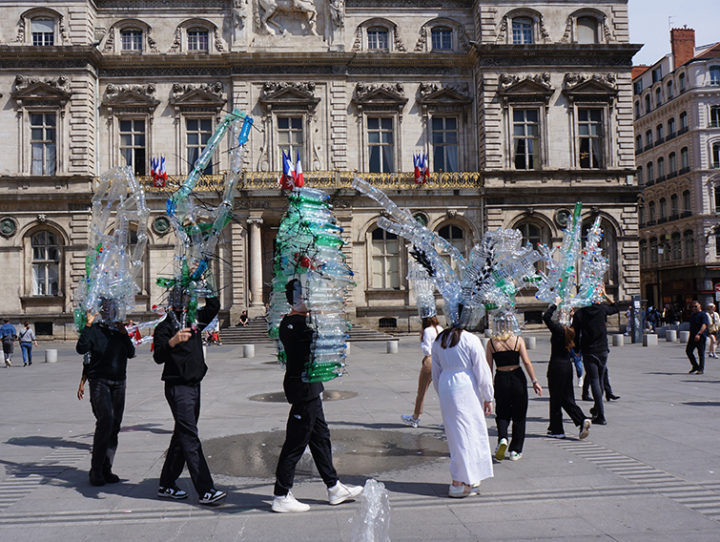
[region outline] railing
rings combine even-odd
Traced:
[[[681,217],[683,218],[688,217],[692,215],[692,211],[688,210],[681,212]]]
[[[686,173],[690,172],[690,167],[688,166],[681,168],[678,173],[680,175],[686,174]]]
[[[665,175],[661,175],[657,177],[655,182],[658,183],[660,183],[666,180],[666,176]]]
[[[661,217],[657,219],[657,225],[665,223],[669,220],[665,217]]]
[[[653,148],[653,143],[650,143],[646,144],[644,148],[643,147],[643,152],[647,151]]]
[[[357,176],[382,189],[418,190],[479,188],[483,186],[484,176],[481,172],[433,172],[425,184],[419,185],[414,182],[414,174],[410,172],[390,173],[358,173],[350,171],[313,171],[303,173],[306,185],[314,188],[329,189],[351,188],[353,178]],[[255,190],[265,190],[279,189],[280,172],[255,172],[245,171],[238,182],[238,189]],[[196,192],[220,192],[224,189],[225,174],[201,176],[195,188]],[[169,176],[166,187],[155,187],[150,176],[142,176],[139,180],[146,192],[155,192],[174,191],[184,180],[184,176]]]
[[[665,142],[665,138],[663,137],[658,137],[655,142],[655,146],[657,146]]]
[[[677,134],[675,133],[677,132],[670,132],[665,139],[665,141],[669,141],[675,138]]]
[[[674,221],[679,219],[680,218],[679,214],[675,213],[673,213],[668,219],[668,221]]]
[[[688,132],[689,131],[689,127],[685,126],[687,127],[683,127],[678,130],[678,136]]]
[[[671,179],[675,177],[677,177],[678,173],[677,171],[670,171],[667,176],[667,179]]]

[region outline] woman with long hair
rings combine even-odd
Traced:
[[[413,415],[401,415],[401,418],[404,423],[415,428],[419,425],[420,416],[423,410],[424,399],[428,388],[432,380],[432,355],[431,350],[434,342],[438,335],[443,329],[439,324],[437,316],[422,317],[422,328],[420,332],[421,349],[423,354],[418,382],[417,393]]]
[[[708,336],[710,343],[708,353],[708,357],[716,358],[718,357],[716,351],[718,340],[718,332],[720,332],[720,317],[716,311],[716,306],[712,302],[706,306],[706,312],[709,318],[710,324],[708,328]]]
[[[479,338],[458,326],[454,326],[441,332],[432,347],[432,381],[440,399],[441,412],[450,452],[450,472],[452,481],[448,493],[449,497],[460,498],[477,494],[477,488],[482,480],[493,476],[492,461],[485,417],[491,413],[493,393],[492,376],[487,364],[483,360],[483,347]]]
[[[554,438],[565,438],[562,419],[562,408],[569,415],[573,422],[579,429],[579,439],[588,437],[591,421],[575,402],[573,384],[573,360],[571,356],[571,352],[575,346],[575,332],[573,328],[553,321],[552,318],[557,308],[557,300],[556,304],[552,304],[543,315],[543,321],[551,332],[551,352],[547,375],[550,398],[549,412],[550,420],[547,436]]]
[[[494,363],[496,367],[494,382],[496,409],[496,422],[498,434],[498,443],[495,453],[496,460],[503,460],[508,449],[510,460],[515,461],[521,459],[524,442],[528,402],[527,379],[520,365],[521,361],[531,379],[533,388],[537,395],[542,396],[542,389],[537,380],[532,363],[529,358],[524,340],[503,326],[496,326],[496,333],[489,342],[486,352],[486,360],[491,372]],[[508,428],[512,420],[512,437],[508,445]],[[498,322],[503,318],[497,318]]]

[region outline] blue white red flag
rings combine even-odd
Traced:
[[[304,180],[300,156],[298,151],[296,162],[294,180],[295,178],[295,186],[299,188],[304,185]]]

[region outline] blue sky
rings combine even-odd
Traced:
[[[670,51],[670,27],[676,28],[685,26],[695,29],[696,45],[702,45],[720,41],[720,1],[714,0],[629,0],[630,32],[630,42],[635,43],[644,43],[644,47],[633,57],[633,64],[652,64]],[[667,21],[670,17],[671,24]]]

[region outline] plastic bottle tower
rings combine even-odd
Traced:
[[[378,221],[379,226],[408,240],[414,245],[410,253],[433,281],[445,300],[445,311],[453,325],[473,329],[478,324],[486,309],[496,310],[502,307],[506,310],[514,306],[514,295],[521,284],[525,284],[534,273],[534,264],[540,256],[528,245],[520,247],[522,236],[517,230],[500,230],[486,233],[481,244],[477,244],[473,247],[467,260],[450,243],[416,221],[409,212],[401,209],[380,190],[361,179],[355,178],[352,185],[355,189],[378,202],[387,212],[390,218],[381,217]],[[456,265],[456,272],[441,254],[449,254]]]
[[[293,189],[289,196],[289,206],[282,220],[277,234],[273,268],[273,278],[269,312],[269,336],[275,340],[278,350],[278,359],[283,365],[286,361],[286,354],[279,339],[279,326],[282,319],[291,309],[285,295],[286,284],[295,277],[301,281],[304,300],[310,312],[309,323],[314,332],[310,359],[303,375],[304,380],[310,382],[328,381],[343,374],[346,360],[350,325],[345,316],[345,296],[354,285],[353,273],[347,265],[341,250],[344,243],[341,237],[343,229],[337,225],[331,211],[328,194],[320,190],[303,187]]]
[[[201,297],[211,297],[216,295],[212,273],[210,273],[210,260],[213,256],[220,233],[232,218],[233,192],[242,172],[244,151],[244,146],[248,139],[254,119],[235,109],[223,119],[196,162],[192,170],[179,188],[166,202],[167,215],[176,235],[175,249],[173,261],[174,276],[170,278],[157,278],[157,285],[168,288],[180,287],[187,301],[183,314],[183,321],[178,324],[182,327],[196,325],[198,300]],[[219,205],[214,208],[197,204],[192,197],[194,187],[212,158],[213,154],[229,128],[237,145],[232,146],[230,171],[226,179],[223,196]]]
[[[580,307],[602,302],[604,298],[604,287],[605,275],[609,266],[608,259],[602,255],[602,249],[599,245],[604,235],[600,226],[601,217],[596,217],[586,236],[580,259],[578,287],[577,295],[571,301],[571,306]]]
[[[408,261],[408,272],[407,279],[414,289],[416,301],[420,318],[428,318],[437,315],[436,302],[434,294],[435,287],[433,282],[423,267],[413,260]]]
[[[117,310],[114,320],[122,322],[135,305],[135,296],[139,289],[136,283],[136,278],[142,266],[142,260],[147,240],[147,223],[149,212],[145,200],[145,195],[129,167],[116,167],[102,174],[99,185],[92,199],[92,215],[89,234],[88,250],[85,259],[85,273],[74,293],[74,322],[79,332],[86,326],[86,312],[99,313],[102,300],[114,300]],[[131,241],[131,231],[135,231],[136,241],[133,247]],[[97,321],[102,320],[99,314]]]

